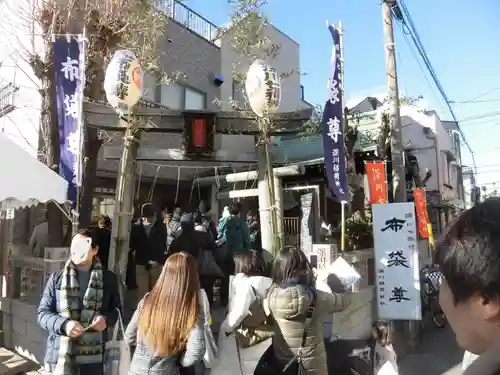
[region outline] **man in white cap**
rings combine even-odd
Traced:
[[[116,274],[103,268],[97,256],[99,251],[96,239],[91,231],[83,230],[74,236],[70,249],[70,258],[66,263],[61,271],[54,273],[47,282],[37,313],[37,319],[40,326],[49,332],[45,357],[46,370],[53,375],[98,375],[102,374],[103,363],[103,347],[107,339],[107,328],[114,326],[117,321],[121,307],[117,278]]]

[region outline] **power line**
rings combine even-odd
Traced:
[[[461,128],[458,123],[458,120],[454,112],[449,100],[429,59],[414,23],[404,1],[405,0],[398,0],[398,4],[403,13],[403,21],[409,32],[409,34],[417,50],[423,61],[433,80],[445,103],[447,108],[453,119],[457,124],[458,129],[471,155],[475,171],[476,165],[474,153]]]
[[[500,99],[492,99],[488,100],[478,100],[460,101],[450,101],[450,104],[474,104],[485,103],[489,103],[500,102]]]
[[[472,98],[473,99],[468,100],[462,103],[466,103],[475,102],[476,100],[491,94],[492,93],[496,91],[500,90],[500,87],[496,87],[484,93]]]

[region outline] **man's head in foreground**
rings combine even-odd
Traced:
[[[452,224],[442,241],[438,244],[435,254],[435,261],[441,268],[444,278],[440,294],[440,304],[456,336],[458,344],[463,348],[478,355],[494,346],[500,345],[500,198],[490,198],[466,211]]]

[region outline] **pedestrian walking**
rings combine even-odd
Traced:
[[[170,246],[168,253],[169,255],[181,252],[186,252],[193,256],[198,262],[201,287],[206,293],[210,303],[213,304],[213,288],[217,274],[205,271],[216,268],[221,272],[217,264],[206,264],[210,262],[216,263],[213,255],[215,250],[215,244],[211,236],[202,227],[201,230],[195,230],[196,223],[195,217],[190,213],[182,214],[181,221],[181,230],[179,235],[173,241]],[[198,214],[198,222],[200,222],[201,215]],[[205,256],[207,251],[211,257]]]
[[[220,355],[218,365],[211,370],[211,375],[253,375],[259,360],[271,343],[271,338],[274,332],[274,326],[264,310],[263,302],[272,283],[272,279],[262,276],[265,266],[261,253],[254,250],[252,250],[235,255],[235,275],[230,282],[228,312],[220,327],[218,344]]]
[[[98,253],[97,255],[104,269],[108,269],[109,258],[111,235],[112,225],[111,220],[108,215],[100,215],[98,219],[98,227],[94,229],[96,236],[97,243],[98,247]]]
[[[103,269],[101,263],[97,257],[98,249],[95,235],[90,230],[83,230],[74,236],[70,249],[71,256],[62,270],[50,276],[44,291],[37,312],[38,324],[45,330],[49,332],[44,360],[47,373],[54,375],[101,375],[103,368],[103,348],[107,338],[107,328],[115,325],[119,315],[120,301],[117,277],[113,272]]]
[[[240,217],[241,209],[241,204],[238,202],[233,202],[229,208],[230,216],[223,220],[219,224],[219,228],[217,245],[219,248],[217,252],[219,261],[225,276],[221,281],[220,290],[221,305],[226,306],[228,302],[229,276],[234,274],[234,256],[239,253],[250,249],[250,235],[248,225],[246,221]]]
[[[372,337],[374,341],[372,352],[373,375],[398,375],[397,357],[392,344],[390,326],[388,322],[384,321],[376,321],[372,327]]]
[[[160,214],[155,212],[152,204],[148,203],[143,205],[141,209],[141,218],[131,227],[130,242],[130,247],[135,251],[136,277],[136,281],[138,289],[138,298],[142,298],[145,294],[151,290],[160,274],[165,259],[167,232],[162,218]]]
[[[350,293],[328,293],[316,289],[314,272],[307,258],[301,250],[291,247],[284,247],[277,256],[274,263],[272,274],[273,284],[267,296],[267,301],[270,312],[275,322],[275,330],[271,345],[262,357],[255,371],[255,375],[264,375],[282,373],[286,375],[299,373],[303,371],[309,375],[323,375],[328,373],[323,333],[323,324],[326,316],[343,310],[350,304]],[[288,363],[291,363],[286,372],[282,372]]]
[[[195,258],[187,253],[182,252],[171,255],[167,260],[160,276],[152,291],[141,300],[125,332],[125,339],[135,350],[128,375],[136,375],[153,374],[164,375],[194,374],[194,366],[203,360],[205,352],[204,330],[205,318],[196,262]]]

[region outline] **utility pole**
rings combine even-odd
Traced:
[[[393,7],[398,5],[396,0],[382,0],[382,12],[384,36],[386,64],[386,70],[388,82],[388,103],[389,105],[388,114],[390,130],[390,140],[391,154],[393,203],[407,202],[404,155],[404,150],[402,138],[402,131],[400,115],[400,106],[397,76],[395,46],[393,24]],[[413,344],[412,339],[417,335],[411,321],[392,321],[395,342],[401,352],[406,353]]]
[[[388,84],[389,119],[390,129],[390,139],[392,166],[392,175],[393,197],[393,202],[407,202],[405,174],[404,149],[402,138],[402,131],[400,113],[399,91],[398,88],[393,24],[393,17],[392,7],[398,4],[395,0],[383,0],[382,5],[382,11],[384,34],[386,65]]]

